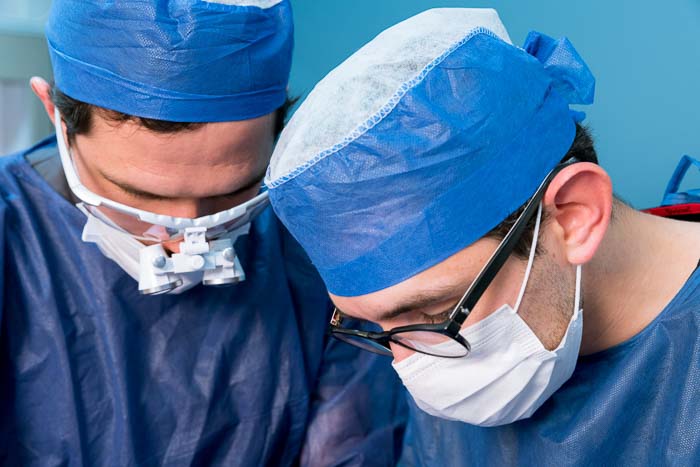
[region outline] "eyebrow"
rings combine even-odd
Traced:
[[[133,196],[144,199],[153,200],[168,200],[175,199],[177,198],[160,195],[137,188],[127,182],[115,179],[100,170],[101,175],[110,182],[125,192]],[[230,197],[242,193],[255,186],[262,183],[267,169],[265,169],[260,176],[258,175],[245,185],[229,193],[211,196],[206,198]]]
[[[410,297],[401,304],[395,307],[389,311],[381,314],[376,321],[387,321],[407,313],[426,308],[445,299],[446,295],[455,291],[456,285],[438,287],[428,292],[421,292]],[[460,296],[452,306],[455,306],[460,298]]]

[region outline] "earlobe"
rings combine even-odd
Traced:
[[[576,163],[561,171],[552,181],[543,200],[551,220],[555,222],[566,257],[569,263],[576,265],[583,264],[591,260],[598,248],[608,228],[612,209],[612,185],[608,174],[598,165],[591,163]]]
[[[47,114],[52,123],[54,123],[54,109],[55,107],[51,98],[51,87],[47,81],[39,77],[32,77],[30,80],[30,86],[32,90],[42,103]]]

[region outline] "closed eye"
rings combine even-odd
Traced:
[[[422,316],[426,323],[432,324],[436,324],[441,323],[447,320],[450,316],[454,308],[450,308],[438,314],[431,314],[421,313]]]

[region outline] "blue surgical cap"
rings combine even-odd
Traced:
[[[178,122],[214,122],[251,119],[273,112],[285,102],[293,44],[292,8],[287,0],[53,0],[46,31],[56,87],[74,99],[135,116]]]
[[[528,200],[551,169],[565,156],[573,141],[580,113],[571,111],[568,105],[592,103],[595,78],[567,39],[556,40],[534,32],[528,36],[524,49],[513,46],[495,11],[478,9],[432,9],[386,30],[343,63],[319,83],[293,117],[281,137],[266,178],[274,211],[307,251],[333,295],[360,296],[397,284],[448,258],[485,235]]]

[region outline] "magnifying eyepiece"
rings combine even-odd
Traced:
[[[182,285],[184,283],[180,278],[169,283],[148,289],[140,289],[140,293],[143,295],[158,295],[166,293]]]

